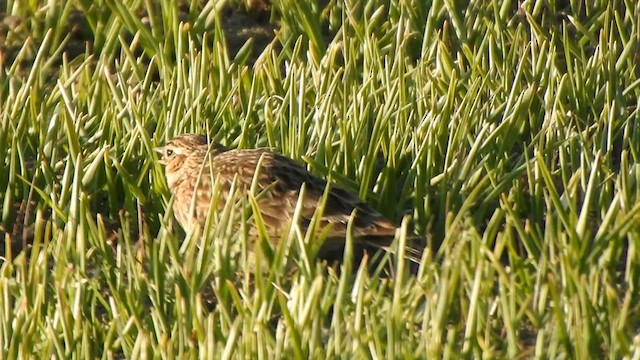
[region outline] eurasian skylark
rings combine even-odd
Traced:
[[[247,194],[257,170],[258,193],[263,193],[258,198],[258,207],[271,241],[277,241],[292,221],[302,185],[306,184],[299,225],[302,230],[306,231],[327,187],[326,181],[309,173],[305,168],[286,156],[263,149],[229,149],[217,143],[208,143],[205,136],[193,134],[183,134],[172,139],[166,145],[155,149],[161,155],[159,162],[165,166],[165,173],[169,189],[175,197],[173,205],[174,216],[187,233],[195,226],[203,227],[209,211],[215,178],[220,183],[221,199],[226,200],[234,180],[240,194]],[[331,183],[323,212],[318,225],[320,230],[330,225],[324,247],[332,249],[343,244],[347,233],[347,225],[352,212],[356,209],[352,230],[356,243],[365,247],[386,247],[393,240],[397,227],[366,203],[350,192]]]

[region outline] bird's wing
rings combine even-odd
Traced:
[[[231,182],[235,175],[238,182],[248,190],[256,173],[257,164],[261,161],[261,166],[258,177],[258,188],[260,212],[267,226],[272,228],[275,232],[281,231],[290,221],[293,216],[302,185],[306,188],[304,201],[302,207],[300,227],[307,228],[320,203],[327,185],[326,181],[309,173],[306,169],[294,161],[282,155],[263,149],[253,150],[230,150],[216,155],[214,167],[220,181]],[[391,236],[395,234],[396,226],[351,192],[332,184],[329,189],[323,213],[320,219],[320,230],[331,225],[329,236],[345,236],[349,219],[353,211],[357,209],[354,221],[354,235],[359,236],[369,235],[380,236]]]
[[[264,186],[274,186],[271,195],[263,203],[271,202],[273,206],[267,206],[262,212],[270,217],[290,219],[295,208],[303,184],[305,184],[305,196],[303,202],[301,215],[302,219],[300,225],[304,227],[308,226],[322,200],[324,193],[327,189],[327,181],[311,174],[302,166],[290,159],[278,154],[269,153],[269,159],[263,160],[263,171],[265,175]],[[330,184],[325,205],[320,218],[319,231],[331,225],[329,236],[346,236],[348,221],[354,210],[357,210],[354,220],[354,235],[358,236],[367,235],[395,235],[396,226],[390,222],[366,203],[350,192],[334,184]]]
[[[332,230],[336,235],[341,234],[343,235],[347,233],[347,224],[354,210],[356,210],[353,225],[354,235],[359,236],[393,236],[396,230],[396,226],[367,204],[352,193],[338,186],[331,184],[322,216],[322,221],[333,226]],[[312,196],[320,201],[325,189],[315,189],[316,191],[312,191]]]

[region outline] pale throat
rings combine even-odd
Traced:
[[[182,165],[182,160],[176,161],[175,160],[167,165],[165,169],[165,174],[169,188],[173,188],[179,183],[184,180],[183,171],[184,169]]]

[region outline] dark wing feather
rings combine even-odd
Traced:
[[[250,186],[261,156],[263,161],[259,176],[259,192],[267,190],[260,198],[259,205],[263,220],[278,234],[292,218],[302,185],[306,183],[306,193],[303,205],[301,226],[307,227],[320,202],[326,187],[326,181],[311,174],[303,167],[285,156],[271,152],[265,149],[231,150],[216,155],[214,159],[216,172],[220,180],[230,183],[237,173],[237,179],[247,190]],[[345,236],[348,221],[353,210],[357,209],[354,225],[354,235],[394,236],[396,227],[368,205],[349,191],[331,184],[320,225],[321,229],[331,224],[330,236]]]

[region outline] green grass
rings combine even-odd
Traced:
[[[0,270],[0,346],[2,358],[143,358],[335,358],[637,358],[640,354],[640,258],[639,86],[640,8],[632,1],[424,1],[331,1],[325,3],[273,0],[272,19],[278,23],[274,41],[263,50],[251,40],[236,54],[231,53],[223,30],[225,2],[104,0],[8,1],[0,3],[7,19],[0,28],[0,189],[2,226],[11,233],[20,203],[29,203],[26,220],[34,236],[29,252],[13,253],[6,242]],[[275,249],[265,248],[250,260],[243,232],[233,228],[248,213],[232,205],[213,215],[204,240],[183,236],[169,209],[170,195],[152,148],[183,132],[199,132],[233,148],[271,147],[307,165],[309,170],[351,189],[399,225],[408,213],[417,232],[427,236],[429,248],[416,276],[381,277],[347,260],[341,273],[313,261],[313,237],[291,231]],[[269,271],[250,273],[255,261],[263,263]]]

